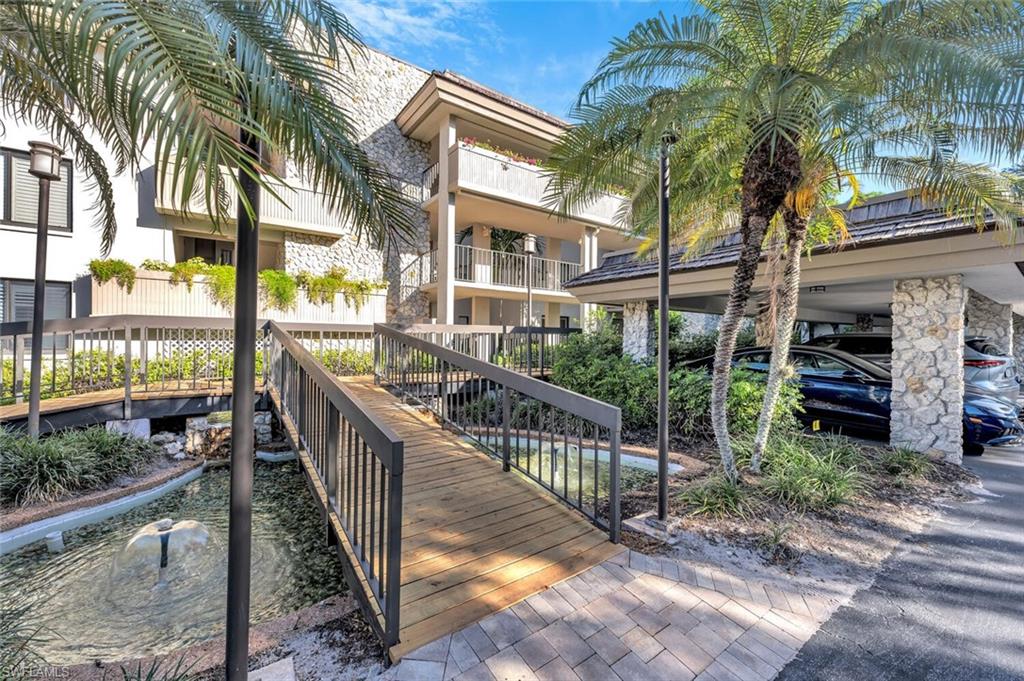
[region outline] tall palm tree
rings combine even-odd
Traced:
[[[955,155],[955,142],[991,157],[1019,154],[1024,138],[1024,90],[1021,86],[1023,28],[1020,4],[1010,0],[893,0],[881,3],[852,0],[704,0],[697,15],[670,19],[662,15],[637,25],[625,38],[619,39],[582,90],[571,117],[579,124],[564,134],[552,155],[551,194],[564,212],[586,203],[611,184],[633,187],[633,227],[641,233],[653,223],[652,187],[659,138],[664,130],[673,129],[681,139],[671,156],[674,230],[683,242],[703,240],[686,231],[736,209],[739,251],[731,288],[721,323],[713,373],[711,411],[719,452],[728,476],[737,476],[725,410],[730,361],[770,224],[805,178],[805,150],[823,147],[823,158],[838,159],[838,167],[902,188],[929,187],[943,203],[1008,216],[1013,207],[1004,190],[1006,184],[983,165],[963,163]]]
[[[280,156],[292,161],[302,177],[323,194],[327,207],[354,225],[357,238],[388,246],[412,233],[413,209],[387,174],[372,163],[356,141],[355,129],[340,101],[349,88],[341,64],[356,70],[363,51],[355,30],[329,0],[148,0],[142,3],[112,0],[22,0],[0,4],[0,112],[50,132],[56,142],[71,149],[98,189],[96,213],[107,253],[115,237],[114,196],[105,160],[90,140],[96,137],[115,159],[117,172],[134,171],[150,161],[155,165],[158,192],[168,186],[177,204],[187,206],[194,194],[202,195],[206,213],[216,229],[235,216],[238,226],[233,401],[226,655],[227,678],[245,679],[248,637],[255,326],[255,301],[260,193],[279,197],[281,179],[264,159]],[[232,186],[239,200],[233,208],[226,199]]]

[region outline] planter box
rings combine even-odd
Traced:
[[[170,282],[171,273],[139,270],[131,294],[113,279],[102,284],[91,277],[91,315],[147,315],[201,317],[232,317],[234,312],[214,301],[209,292],[210,285],[205,276],[196,276],[190,290],[188,284]],[[382,291],[365,297],[364,303],[359,310],[346,302],[341,294],[337,295],[333,306],[309,303],[304,290],[300,288],[294,308],[287,311],[270,309],[261,301],[258,312],[260,318],[291,322],[308,322],[366,324],[386,321],[386,292]]]

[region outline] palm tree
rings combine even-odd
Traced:
[[[1007,217],[1014,208],[1005,193],[1005,182],[983,165],[963,163],[956,157],[956,144],[976,149],[990,157],[1019,154],[1022,144],[1024,91],[1021,87],[1022,22],[1020,5],[1012,0],[895,0],[879,4],[850,0],[705,0],[698,15],[669,19],[662,15],[637,25],[625,38],[619,39],[582,90],[572,116],[578,124],[564,134],[553,153],[551,191],[563,212],[580,207],[611,184],[633,187],[633,226],[641,235],[653,221],[652,187],[658,142],[664,130],[673,129],[681,139],[671,154],[674,231],[682,242],[708,241],[691,230],[736,210],[739,252],[719,335],[712,381],[711,414],[719,451],[728,477],[737,477],[725,410],[730,361],[770,224],[805,179],[805,150],[822,147],[821,158],[837,160],[836,167],[904,188],[928,187],[942,203]],[[702,229],[720,235],[720,223]]]
[[[256,271],[260,193],[278,197],[282,180],[264,160],[276,156],[289,158],[304,179],[322,192],[327,207],[355,226],[357,238],[389,246],[411,234],[413,209],[387,173],[373,164],[355,140],[355,129],[339,100],[348,90],[343,65],[356,70],[363,51],[355,30],[329,0],[153,0],[116,4],[105,0],[24,0],[0,4],[0,112],[50,132],[55,142],[72,151],[99,191],[95,211],[107,253],[117,233],[109,168],[91,140],[97,138],[116,160],[116,172],[137,171],[143,163],[154,163],[159,191],[168,186],[177,204],[187,206],[192,195],[200,194],[215,230],[235,216],[238,224],[232,458],[228,569],[227,678],[246,678],[250,546]],[[233,208],[225,198],[232,186],[239,199]]]

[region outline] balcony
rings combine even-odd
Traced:
[[[459,189],[547,211],[551,210],[551,204],[545,200],[549,180],[545,170],[529,163],[513,160],[506,156],[461,142],[449,152],[450,182]],[[608,193],[586,207],[573,213],[570,217],[584,222],[604,226],[620,228],[620,213],[628,201],[625,197]],[[436,163],[423,172],[421,179],[425,201],[435,195],[439,189],[438,167]]]
[[[261,224],[288,230],[332,236],[340,236],[346,233],[344,219],[336,212],[329,209],[323,195],[295,180],[289,179],[288,185],[280,184],[275,187],[276,197],[269,192],[261,192]],[[206,203],[202,193],[190,197],[187,208],[182,206],[176,194],[171,190],[173,174],[169,172],[164,179],[164,191],[155,197],[155,208],[157,212],[176,215],[188,214],[201,219],[207,214]],[[420,198],[417,183],[396,180],[395,184],[410,201],[418,202]],[[230,207],[232,216],[237,203],[237,191],[230,182],[224,182],[226,205]]]
[[[528,265],[528,257],[522,254],[502,252],[463,245],[455,245],[454,277],[456,282],[497,288],[526,289],[528,276],[533,289],[540,292],[564,293],[564,284],[579,274],[581,267],[578,263],[534,257]],[[432,251],[423,255],[409,266],[403,275],[403,287],[419,287],[438,282],[437,251]]]

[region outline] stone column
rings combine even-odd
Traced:
[[[984,336],[1005,355],[1010,355],[1013,350],[1013,342],[1014,330],[1012,307],[995,302],[973,290],[969,290],[966,309],[967,335]]]
[[[1024,316],[1013,314],[1013,355],[1015,359],[1018,375],[1024,376]]]
[[[624,304],[623,313],[623,354],[629,356],[638,361],[645,361],[653,357],[655,353],[654,342],[654,307],[649,305],[647,301],[635,301]]]
[[[958,463],[962,461],[962,418],[964,385],[963,362],[964,315],[966,296],[961,274],[942,277],[895,281],[892,306],[892,342],[891,444],[920,452],[939,454],[947,461]]]
[[[441,121],[438,134],[439,174],[438,212],[437,273],[437,323],[442,324],[454,324],[455,242],[455,213],[456,197],[454,193],[448,191],[449,183],[456,179],[456,169],[449,167],[449,151],[457,143],[456,118],[445,115]]]
[[[598,237],[599,229],[589,226],[584,226],[581,233],[580,243],[580,258],[581,272],[588,272],[598,267]],[[590,327],[590,320],[596,306],[592,304],[580,304],[580,323],[582,328],[587,331],[593,331]]]

